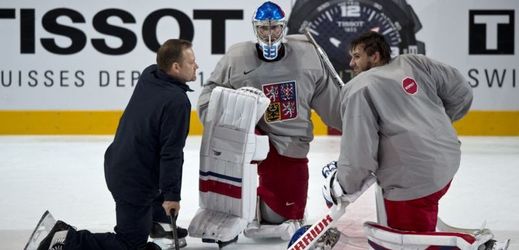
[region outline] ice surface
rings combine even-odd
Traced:
[[[111,141],[113,136],[0,136],[0,215],[0,249],[22,249],[32,230],[43,212],[48,209],[55,217],[75,226],[79,229],[89,229],[95,231],[112,231],[115,221],[114,203],[106,187],[103,171],[103,161],[104,151]],[[458,227],[480,227],[483,222],[496,233],[497,238],[512,238],[511,249],[519,249],[519,149],[519,137],[462,137],[462,161],[460,169],[451,186],[450,190],[440,203],[440,215],[445,222]],[[309,222],[313,222],[327,211],[321,196],[321,166],[338,157],[339,137],[317,137],[312,143],[309,157],[310,177],[307,212]],[[184,183],[182,191],[181,210],[177,225],[187,227],[198,207],[198,187],[192,183],[198,183],[198,152],[201,140],[195,136],[189,137],[185,150]],[[349,234],[362,236],[361,225],[364,220],[376,220],[374,205],[374,193],[372,188],[354,204],[348,207],[347,212],[340,222],[340,227]],[[286,249],[287,243],[279,240],[254,241],[241,236],[235,249]],[[195,238],[188,238],[188,249],[217,249],[216,244],[206,244]]]

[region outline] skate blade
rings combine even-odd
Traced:
[[[171,239],[167,239],[163,238],[161,239],[152,239],[151,243],[152,242],[156,244],[163,250],[175,250],[175,244],[173,240]],[[178,239],[179,244],[179,248],[183,248],[187,246],[187,242],[186,242],[185,238],[181,238],[183,239]]]
[[[506,250],[508,249],[510,245],[510,241],[512,240],[508,239],[506,240],[505,240],[501,243],[502,244],[500,249],[499,247],[498,249]]]
[[[52,215],[49,211],[45,211],[44,213],[37,224],[30,237],[24,248],[24,250],[37,250],[38,247],[41,242],[47,235],[49,233],[56,222],[56,221]]]

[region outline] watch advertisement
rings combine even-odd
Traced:
[[[192,41],[198,66],[197,81],[188,83],[194,91],[188,94],[195,109],[202,85],[226,50],[233,44],[244,41],[255,41],[251,20],[254,11],[263,1],[210,0],[180,1],[153,0],[149,1],[123,0],[106,1],[96,0],[87,1],[23,0],[19,1],[4,1],[0,6],[0,55],[0,111],[124,110],[142,69],[155,62],[155,52],[162,42],[171,38],[182,38]],[[519,1],[503,0],[455,0],[280,0],[276,2],[284,9],[288,23],[287,34],[301,33],[307,27],[327,54],[336,70],[346,83],[350,78],[348,44],[359,34],[370,30],[382,33],[391,46],[392,56],[405,53],[420,53],[458,68],[473,88],[474,99],[471,111],[519,111],[519,90],[518,21]]]

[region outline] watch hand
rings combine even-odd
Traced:
[[[369,30],[372,31],[379,33],[380,29],[380,27],[374,27]]]
[[[338,39],[334,37],[330,37],[329,40],[335,47],[339,48],[339,47],[341,43],[342,42]]]

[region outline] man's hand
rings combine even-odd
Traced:
[[[165,210],[165,211],[168,216],[172,216],[170,213],[171,209],[175,209],[175,213],[177,214],[173,215],[173,216],[177,216],[180,209],[180,203],[177,201],[164,201],[162,205],[162,206]]]
[[[340,185],[336,179],[337,169],[337,161],[333,161],[323,167],[322,172],[325,181],[322,190],[323,196],[325,200],[328,207],[330,207],[334,204],[337,205],[338,198],[345,194]]]

